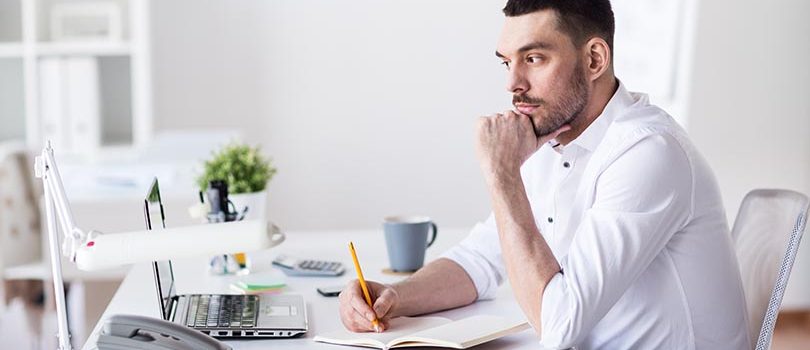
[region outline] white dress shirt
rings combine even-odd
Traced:
[[[600,116],[578,137],[567,145],[553,148],[546,144],[523,165],[521,172],[537,226],[563,270],[552,278],[542,294],[540,343],[544,348],[611,349],[750,349],[746,310],[740,275],[716,181],[709,167],[690,142],[685,133],[667,113],[648,102],[646,95],[628,92],[621,84]],[[443,255],[462,266],[474,282],[479,299],[492,298],[506,276],[494,215],[475,226],[468,237]]]

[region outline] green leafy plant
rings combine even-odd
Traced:
[[[204,172],[197,179],[198,185],[203,192],[207,188],[210,180],[224,180],[228,186],[228,192],[233,194],[263,191],[277,170],[271,164],[271,160],[262,156],[258,147],[253,147],[236,143],[230,143],[217,152],[213,152],[212,158],[204,162]]]

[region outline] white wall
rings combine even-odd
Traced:
[[[508,108],[510,99],[504,88],[503,71],[493,53],[500,29],[502,1],[315,1],[184,1],[154,2],[155,127],[160,130],[189,127],[243,126],[247,141],[261,144],[280,169],[270,186],[270,217],[289,229],[379,227],[382,216],[396,214],[421,214],[433,216],[440,226],[469,227],[489,213],[488,197],[474,156],[473,129],[475,117]]]
[[[153,10],[156,128],[161,129],[242,126],[248,141],[262,144],[281,170],[270,186],[271,217],[290,229],[376,227],[381,216],[397,213],[422,213],[434,216],[441,225],[468,226],[488,212],[487,196],[473,156],[472,125],[475,116],[507,107],[509,98],[503,89],[503,74],[492,54],[501,23],[501,1],[273,1],[177,0],[155,2]],[[810,93],[810,66],[804,63],[810,52],[805,35],[810,32],[810,22],[802,20],[810,11],[810,3],[803,0],[754,1],[699,0],[696,44],[688,111],[690,135],[717,172],[731,222],[744,193],[755,187],[784,187],[810,193]]]
[[[689,129],[693,140],[711,164],[719,180],[730,222],[734,219],[741,200],[748,191],[755,188],[787,188],[810,194],[810,68],[807,62],[810,52],[808,43],[810,3],[804,0],[777,0],[765,2],[750,0],[703,0],[700,5],[693,73]],[[784,304],[795,305],[810,307],[810,240],[805,237],[800,257],[794,270]]]
[[[267,99],[274,98],[265,91],[267,68],[264,45],[267,41],[267,34],[272,30],[268,17],[270,2],[255,0],[237,2],[222,0],[211,1],[173,0],[173,1],[152,1],[153,76],[155,125],[156,130],[176,129],[193,127],[208,128],[224,127],[229,128],[242,127],[254,141],[259,139],[265,126]]]

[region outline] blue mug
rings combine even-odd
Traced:
[[[394,271],[399,272],[408,272],[415,271],[422,267],[424,263],[426,249],[434,243],[437,236],[437,226],[429,217],[419,216],[393,216],[391,217],[385,217],[383,225],[390,264],[390,268]]]

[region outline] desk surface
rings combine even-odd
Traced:
[[[342,328],[338,313],[338,299],[320,296],[316,291],[316,287],[344,284],[355,277],[348,251],[347,244],[350,239],[354,242],[367,279],[389,283],[395,282],[403,277],[384,274],[382,270],[388,265],[383,234],[380,230],[356,231],[290,232],[283,244],[270,250],[250,254],[253,275],[283,280],[287,283],[286,292],[301,294],[306,300],[309,323],[309,331],[304,337],[288,339],[248,340],[226,341],[236,349],[267,349],[270,345],[274,349],[336,349],[344,347],[313,342],[312,338],[318,334]],[[138,264],[131,269],[83,348],[94,349],[99,330],[105,319],[114,314],[137,314],[159,318],[159,308],[150,264]],[[239,280],[240,276],[214,276],[206,272],[207,258],[177,260],[173,262],[178,294],[209,293],[234,293],[229,288],[230,283]],[[347,266],[347,273],[337,278],[303,277],[288,277],[269,265],[273,258],[281,253],[308,258],[341,261]],[[511,293],[510,286],[506,285],[500,289],[496,300],[478,302],[466,307],[442,312],[437,314],[452,319],[458,319],[477,314],[505,315],[513,317],[521,312]],[[519,349],[538,348],[538,338],[531,329],[478,346],[474,349]],[[428,259],[433,259],[467,235],[467,230],[440,229],[436,242],[428,251]]]

